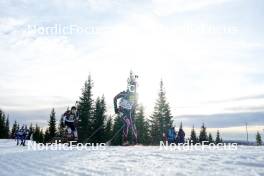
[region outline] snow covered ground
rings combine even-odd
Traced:
[[[217,175],[225,176],[229,175],[246,176],[264,175],[264,147],[244,146],[239,146],[237,151],[173,151],[159,150],[159,147],[134,146],[126,147],[108,147],[104,150],[76,151],[38,151],[28,150],[27,147],[16,146],[14,140],[0,140],[0,176],[21,176],[28,175],[32,176],[45,175],[105,175],[170,175],[184,176],[195,175],[201,176],[210,175],[214,176]]]

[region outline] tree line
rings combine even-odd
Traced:
[[[201,129],[199,135],[200,136],[196,135],[196,131],[195,131],[194,127],[192,128],[190,136],[190,142],[193,144],[202,143],[204,141],[208,141],[208,142],[204,144],[208,144],[213,143],[218,144],[223,142],[222,138],[220,137],[220,133],[218,129],[216,135],[215,141],[213,138],[211,133],[209,133],[207,134],[206,128],[204,124],[202,124]]]
[[[94,85],[90,75],[84,83],[78,105],[79,117],[77,129],[78,129],[79,142],[103,143],[111,140],[111,145],[120,145],[122,142],[122,136],[121,129],[123,124],[121,119],[116,116],[110,116],[106,114],[106,103],[103,95],[94,99],[92,91]],[[138,143],[146,145],[158,145],[163,138],[167,131],[173,124],[171,111],[169,103],[166,98],[166,93],[164,89],[163,81],[160,81],[160,87],[157,100],[156,100],[153,112],[148,119],[145,115],[143,105],[137,104],[135,110],[134,121],[136,125],[138,133]],[[41,129],[37,123],[34,127],[32,124],[28,127],[26,126],[32,139],[38,142],[45,143],[57,137],[62,137],[64,130],[63,118],[59,118],[58,123],[56,120],[56,113],[54,107],[51,111],[48,123],[48,128],[45,130]],[[203,123],[198,137],[193,126],[190,137],[188,138],[193,144],[202,142],[203,141],[209,141],[209,143],[222,143],[223,141],[218,130],[214,140],[211,133],[207,133],[205,125]],[[19,124],[15,121],[12,127],[11,131],[9,131],[9,117],[6,118],[4,113],[0,110],[0,138],[13,138],[17,129],[19,129]],[[180,124],[179,131],[183,131],[182,124]],[[182,140],[185,140],[184,135]],[[181,137],[179,134],[177,138]],[[131,131],[129,135],[131,136]]]

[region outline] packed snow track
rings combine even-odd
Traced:
[[[237,151],[170,151],[162,150],[158,147],[138,146],[120,147],[108,146],[103,150],[92,150],[88,151],[84,150],[80,151],[75,150],[71,151],[40,151],[28,150],[28,147],[16,146],[15,140],[0,140],[0,176],[39,176],[43,175],[54,176],[68,175],[70,176],[81,175],[79,176],[88,175],[140,175],[162,175],[169,176],[173,175],[182,176],[196,175],[201,176],[225,176],[229,175],[236,176],[264,176],[264,147],[244,146],[239,146]]]

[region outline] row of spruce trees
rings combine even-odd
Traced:
[[[211,133],[210,132],[207,136],[207,133],[205,125],[203,124],[201,127],[200,133],[198,137],[196,134],[196,130],[195,132],[194,126],[191,131],[190,139],[189,139],[192,144],[201,143],[204,141],[208,141],[209,145],[211,143],[219,144],[217,143],[222,143],[223,141],[221,137],[220,138],[220,133],[218,129],[216,135],[215,141],[213,138]]]
[[[99,143],[111,140],[113,145],[120,145],[122,142],[122,133],[120,132],[123,124],[120,118],[116,116],[108,116],[106,113],[107,110],[104,95],[93,100],[93,82],[90,75],[82,88],[82,93],[80,97],[78,107],[80,116],[79,117],[78,127],[79,142],[88,142]],[[160,84],[160,88],[157,100],[155,104],[153,114],[147,119],[144,113],[144,107],[141,105],[137,105],[136,107],[134,120],[138,131],[138,142],[145,145],[158,145],[163,138],[163,134],[167,132],[167,129],[172,126],[172,116],[169,104],[166,98],[166,94],[164,90],[163,82],[161,80]],[[35,141],[43,143],[49,142],[56,137],[62,136],[64,132],[64,128],[62,118],[58,118],[60,122],[56,123],[56,113],[54,107],[51,111],[47,129],[44,131],[37,124],[33,127],[32,123],[29,128],[29,134]],[[193,128],[189,139],[194,143],[199,143],[202,141],[206,141],[218,143],[222,142],[219,131],[217,131],[216,138],[214,141],[211,133],[207,134],[205,125],[203,124],[201,128],[199,136],[197,136],[194,128]],[[0,138],[14,137],[15,130],[19,129],[19,124],[15,121],[10,132],[9,131],[9,120],[1,110],[0,113]],[[181,124],[179,130],[183,128]]]

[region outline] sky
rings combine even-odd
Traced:
[[[108,114],[113,114],[113,97],[121,91],[126,89],[126,81],[131,69],[139,76],[138,83],[139,102],[144,106],[146,115],[151,115],[159,89],[159,81],[163,80],[168,101],[170,105],[176,127],[182,122],[187,131],[194,125],[197,129],[204,122],[213,133],[220,128],[225,139],[245,139],[245,122],[249,124],[250,139],[254,141],[254,136],[258,130],[264,135],[264,58],[264,25],[263,21],[264,13],[264,2],[260,0],[139,0],[132,1],[126,0],[41,0],[37,1],[29,0],[1,0],[0,9],[0,108],[10,115],[11,122],[16,120],[22,123],[38,123],[44,127],[47,123],[52,106],[56,109],[58,119],[68,106],[72,106],[81,94],[81,90],[90,73],[94,83],[93,93],[95,97],[104,95],[107,103]]]

